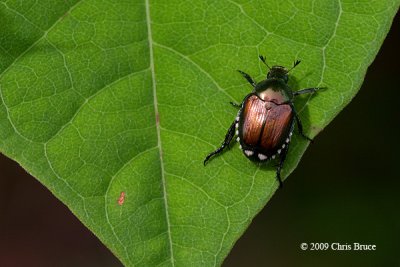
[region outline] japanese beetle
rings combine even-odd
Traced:
[[[231,103],[233,105],[240,108],[236,118],[230,127],[221,146],[219,148],[207,155],[204,161],[204,166],[212,156],[220,154],[230,143],[236,134],[236,139],[240,144],[240,148],[246,157],[253,161],[266,162],[279,156],[280,160],[276,170],[276,176],[281,188],[282,182],[280,174],[289,148],[290,141],[293,131],[295,122],[296,122],[300,135],[309,141],[313,141],[303,133],[303,129],[301,121],[294,107],[293,102],[295,97],[302,94],[313,93],[322,88],[308,88],[297,91],[292,91],[288,85],[288,73],[300,63],[299,59],[295,61],[292,68],[288,70],[282,66],[273,66],[270,68],[266,62],[265,57],[259,56],[260,60],[269,68],[266,79],[258,83],[245,72],[237,70],[253,87],[253,91],[245,97],[241,104]]]

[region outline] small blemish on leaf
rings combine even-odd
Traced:
[[[316,135],[320,133],[324,128],[316,126],[311,126],[311,128],[312,132]]]
[[[125,192],[122,191],[120,194],[119,198],[118,199],[118,205],[122,206],[125,200]]]
[[[156,125],[158,126],[160,123],[159,113],[156,113]]]

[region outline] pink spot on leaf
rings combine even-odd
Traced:
[[[121,192],[119,197],[118,200],[118,205],[122,206],[125,200],[125,192]]]

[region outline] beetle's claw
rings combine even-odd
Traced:
[[[205,167],[207,163],[211,157],[210,155],[207,155],[203,162],[203,164]]]

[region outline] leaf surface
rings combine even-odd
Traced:
[[[101,1],[97,0],[41,1],[0,1],[0,151],[18,162],[66,204],[77,217],[107,245],[126,266],[219,266],[234,244],[255,216],[277,189],[274,167],[270,164],[260,166],[245,159],[237,145],[204,167],[202,162],[206,154],[218,147],[237,112],[228,101],[239,103],[250,90],[249,84],[234,70],[239,69],[252,75],[258,81],[265,78],[266,69],[257,59],[258,54],[265,54],[270,65],[291,65],[294,59],[302,59],[303,63],[292,72],[290,84],[294,90],[317,86],[328,86],[327,90],[312,96],[301,97],[296,103],[307,134],[313,137],[327,125],[352,98],[360,87],[367,68],[374,58],[388,30],[399,5],[398,0],[360,1],[256,1],[227,0],[223,1]],[[285,177],[296,167],[308,144],[295,135],[283,173]]]

